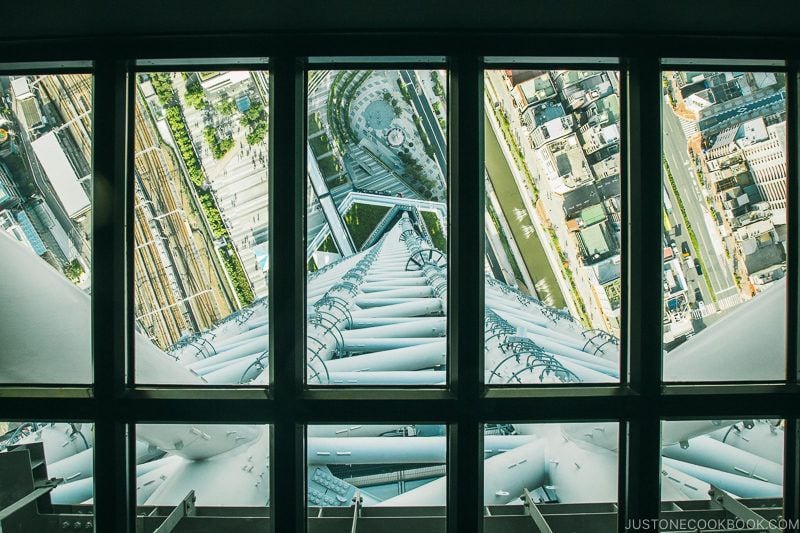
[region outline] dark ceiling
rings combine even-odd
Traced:
[[[475,30],[492,32],[505,30],[610,33],[691,33],[781,36],[797,35],[800,16],[800,3],[795,0],[775,0],[768,2],[733,0],[530,0],[526,1],[512,0],[306,0],[286,1],[250,0],[142,0],[123,2],[111,0],[35,0],[30,2],[8,4],[3,10],[0,40],[17,40],[26,38],[113,35],[141,36],[158,34],[251,33],[296,30],[314,32],[364,31]]]

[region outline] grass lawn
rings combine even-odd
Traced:
[[[389,207],[358,203],[354,203],[353,205],[343,218],[356,248],[359,250],[367,238],[389,210]]]
[[[447,253],[447,241],[445,236],[442,231],[438,217],[434,212],[428,211],[421,211],[422,217],[435,247],[444,253]]]
[[[309,137],[309,143],[311,146],[313,153],[318,157],[332,151],[332,147],[329,141],[327,134],[323,133],[321,135],[314,137]]]
[[[332,154],[321,159],[317,159],[319,168],[321,173],[326,180],[331,178],[335,176],[341,172],[341,168],[338,162]]]

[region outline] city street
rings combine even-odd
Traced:
[[[695,290],[697,287],[701,291],[702,299],[705,304],[711,303],[713,300],[711,292],[707,284],[702,276],[697,274],[696,269],[686,267],[686,262],[682,255],[684,243],[691,250],[692,246],[685,223],[677,206],[677,201],[671,188],[668,183],[664,183],[664,189],[668,196],[669,201],[672,206],[668,217],[671,228],[669,238],[674,240],[676,253],[680,258],[682,270],[686,279],[688,290],[688,298],[690,302],[695,302]],[[676,232],[676,228],[680,225],[680,229]]]
[[[446,141],[439,126],[435,115],[427,98],[422,98],[416,89],[421,83],[417,76],[415,71],[401,70],[400,72],[403,82],[411,87],[409,91],[414,106],[421,119],[421,123],[433,148],[435,157],[441,171],[443,177],[446,181],[447,171],[447,154]]]
[[[663,130],[663,146],[664,154],[684,205],[688,219],[697,238],[700,250],[693,250],[693,257],[699,255],[702,261],[702,268],[706,269],[717,300],[737,294],[737,289],[730,266],[722,248],[721,239],[715,227],[709,228],[710,216],[698,182],[691,167],[687,150],[687,140],[681,128],[680,122],[676,115],[665,104],[662,108]],[[680,216],[677,200],[672,198],[674,210],[678,210],[675,216]],[[672,196],[671,187],[665,175],[665,187]],[[681,231],[688,233],[685,222]]]

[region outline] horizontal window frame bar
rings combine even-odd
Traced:
[[[622,62],[619,57],[601,57],[583,56],[581,57],[553,56],[489,56],[484,58],[484,64],[495,66],[495,65],[532,66],[560,64],[570,67],[570,69],[578,69],[585,65],[601,66],[618,65]]]
[[[17,62],[11,62],[5,61],[0,64],[0,75],[36,75],[59,74],[92,74],[94,70],[94,60],[66,60],[64,61],[28,62],[27,61]]]
[[[391,62],[385,61],[361,62],[333,62],[325,64],[321,63],[316,64],[306,63],[306,72],[334,71],[335,72],[347,70],[363,71],[370,70],[403,70],[422,71],[447,70],[450,64],[446,58],[444,61],[435,63],[425,62],[413,62],[405,61]],[[305,60],[310,61],[310,56]]]
[[[164,73],[193,73],[204,72],[210,69],[215,71],[238,72],[269,72],[268,64],[252,63],[239,63],[235,64],[223,63],[216,63],[205,65],[195,65],[187,63],[177,63],[173,65],[143,66],[136,65],[131,68],[131,74]]]
[[[443,55],[429,56],[431,55],[388,55],[384,56],[366,55],[337,56],[325,55],[319,56],[309,56],[306,60],[308,66],[312,71],[314,66],[321,65],[346,65],[341,68],[355,68],[374,65],[372,64],[398,65],[440,65],[448,62],[447,56]]]
[[[133,68],[138,71],[142,70],[143,68],[156,70],[187,67],[198,67],[211,68],[220,66],[233,67],[228,70],[244,70],[244,67],[256,65],[265,66],[269,65],[269,57],[263,56],[249,57],[232,57],[224,58],[220,57],[206,58],[184,57],[166,58],[146,58],[136,59],[133,63]]]
[[[773,59],[765,58],[760,60],[756,59],[739,59],[735,60],[703,57],[696,58],[688,57],[669,57],[660,59],[662,66],[684,65],[703,66],[710,65],[714,66],[722,64],[747,68],[754,66],[772,68],[786,68],[787,64],[785,60],[781,59]]]
[[[94,395],[94,388],[92,385],[58,384],[45,383],[47,384],[0,384],[0,399],[11,398],[92,398]]]
[[[362,52],[366,43],[370,45],[375,57],[393,56],[403,49],[405,56],[451,56],[465,53],[499,57],[614,57],[637,56],[646,52],[672,58],[691,58],[699,55],[696,50],[703,50],[702,60],[749,60],[754,62],[775,56],[775,50],[797,50],[800,40],[797,36],[765,34],[738,36],[709,34],[663,33],[656,34],[606,33],[592,34],[569,32],[517,31],[506,32],[452,31],[442,32],[384,32],[380,34],[332,32],[279,32],[235,34],[112,36],[46,39],[15,39],[0,41],[0,55],[12,61],[31,61],[50,56],[54,61],[83,60],[87,57],[98,58],[138,59],[144,57],[153,62],[181,57],[187,60],[215,58],[224,62],[226,58],[251,57],[254,49],[264,56],[291,55],[302,57],[354,56]],[[788,58],[797,54],[780,54]]]
[[[675,72],[692,71],[715,72],[763,72],[786,73],[789,67],[783,66],[743,65],[737,65],[729,63],[709,64],[702,64],[684,63],[682,64],[667,65],[662,64],[661,68],[662,72]]]
[[[550,57],[548,62],[537,63],[537,62],[514,63],[510,62],[494,63],[490,63],[488,60],[484,61],[484,70],[490,71],[501,70],[554,70],[577,71],[595,71],[599,72],[606,71],[622,71],[622,61],[618,60],[612,63],[575,63],[553,61]]]
[[[117,398],[126,401],[175,400],[193,401],[198,400],[274,401],[273,388],[261,386],[244,387],[235,385],[227,386],[214,385],[209,387],[173,385],[154,386],[141,385],[128,387]],[[441,387],[422,388],[413,386],[385,388],[367,387],[362,388],[329,386],[308,388],[298,393],[297,399],[304,401],[399,401],[408,399],[426,401],[457,401],[461,398],[456,391]],[[544,399],[548,398],[569,400],[575,398],[638,397],[638,393],[628,385],[608,385],[587,384],[583,385],[551,385],[533,386],[483,387],[482,393],[476,402]],[[659,393],[661,397],[688,397],[711,398],[735,395],[744,396],[779,394],[800,396],[800,384],[793,382],[775,382],[678,383],[663,384]],[[73,398],[91,400],[94,396],[94,387],[54,384],[0,386],[0,399]]]
[[[612,396],[496,398],[483,398],[475,400],[431,398],[427,399],[402,398],[366,400],[362,398],[334,399],[314,399],[300,398],[292,403],[295,423],[306,424],[345,421],[364,423],[413,419],[418,420],[435,420],[444,423],[482,423],[497,419],[497,413],[502,413],[502,419],[520,421],[626,419],[650,417],[661,418],[704,418],[716,416],[759,416],[769,412],[781,418],[797,417],[797,390],[784,390],[749,393],[732,392],[700,395],[688,393],[661,396],[658,400],[635,394]],[[112,413],[115,419],[128,422],[143,420],[165,421],[195,419],[209,421],[253,420],[262,423],[273,422],[287,406],[287,402],[273,399],[248,397],[154,398],[135,396],[116,400],[105,406],[106,414]],[[50,397],[5,398],[0,405],[0,419],[38,420],[50,418],[61,419],[77,418],[91,420],[98,416],[101,402],[96,398],[64,398],[55,403]]]

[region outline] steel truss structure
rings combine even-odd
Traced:
[[[796,520],[800,511],[798,451],[798,347],[800,343],[798,264],[798,61],[799,39],[764,35],[761,39],[726,36],[437,33],[411,34],[303,34],[277,34],[133,38],[96,38],[0,43],[1,71],[54,72],[91,70],[94,75],[94,190],[93,209],[92,350],[94,381],[93,387],[8,385],[0,388],[0,420],[79,420],[95,422],[95,531],[137,531],[133,425],[139,422],[273,424],[271,521],[274,532],[300,532],[306,530],[304,427],[313,423],[426,423],[448,425],[447,532],[476,532],[484,529],[482,424],[492,422],[619,421],[620,427],[618,531],[631,521],[659,518],[660,424],[664,419],[775,418],[785,419],[784,517]],[[405,387],[324,389],[306,386],[306,298],[304,220],[306,177],[305,73],[321,64],[339,67],[417,65],[447,68],[449,79],[449,129],[448,380],[444,389]],[[485,323],[483,217],[483,70],[512,64],[492,57],[548,57],[550,67],[597,67],[592,57],[610,57],[621,68],[623,195],[623,292],[620,384],[492,388],[483,384]],[[282,258],[272,262],[269,282],[270,306],[269,386],[265,388],[144,387],[133,384],[133,229],[132,176],[133,73],[140,69],[211,69],[219,67],[269,69],[271,79],[270,194],[282,201],[270,202],[270,256]],[[777,383],[662,384],[662,309],[661,188],[652,185],[661,174],[661,70],[692,68],[787,70],[788,247],[786,379]],[[699,56],[710,60],[687,60],[664,67],[662,58]],[[226,58],[269,57],[269,62]],[[758,57],[779,60],[765,67]],[[514,68],[534,62],[525,59]]]

